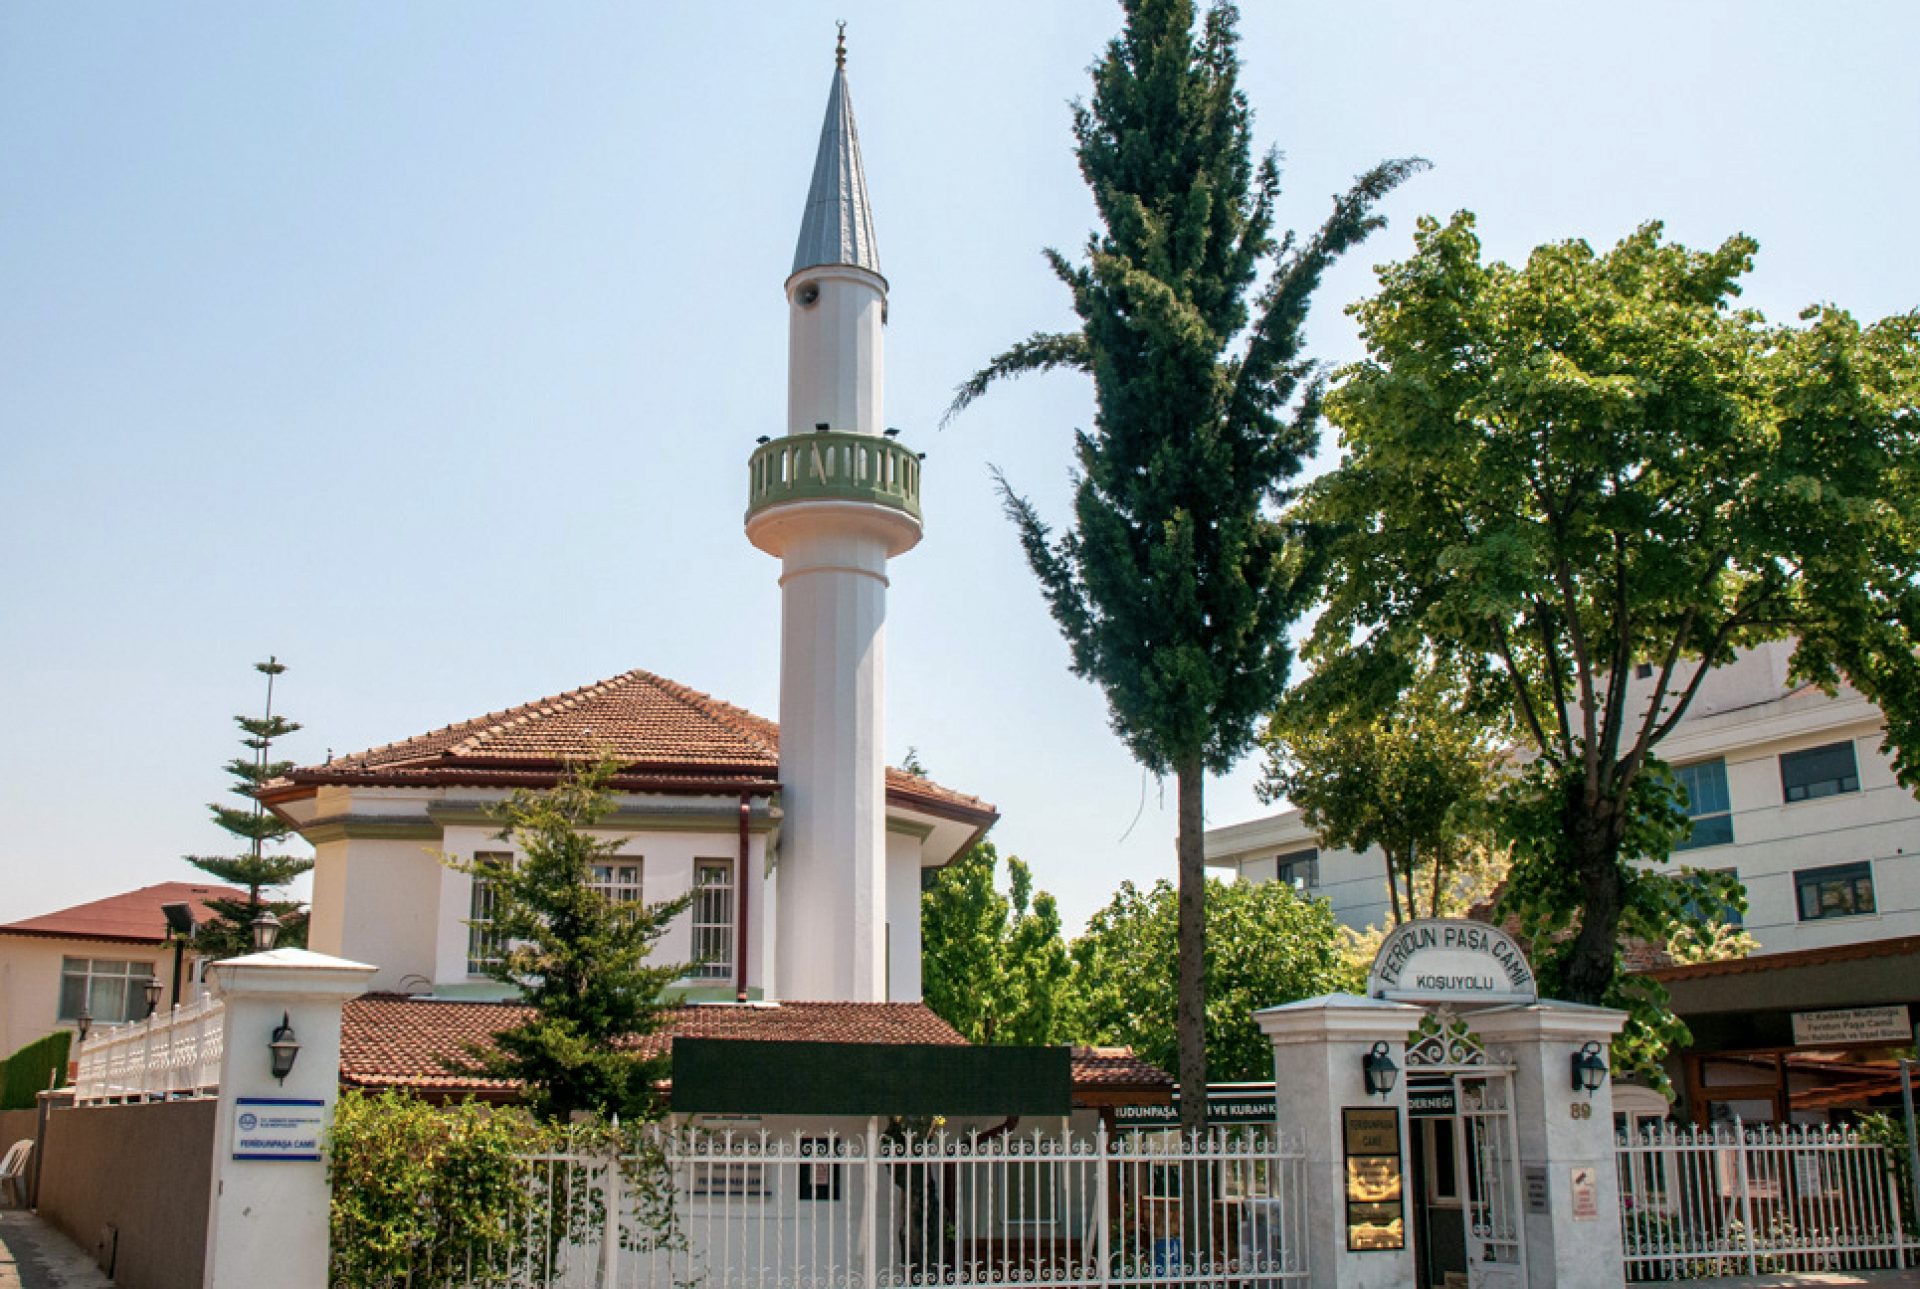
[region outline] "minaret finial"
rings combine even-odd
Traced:
[[[845,21],[838,21],[838,40],[836,50],[836,67],[844,69],[846,58],[845,29],[847,25]]]

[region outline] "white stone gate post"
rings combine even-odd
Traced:
[[[208,971],[225,1007],[205,1278],[206,1289],[325,1289],[328,1281],[329,1192],[318,1137],[330,1123],[338,1089],[342,1008],[345,1000],[361,993],[377,968],[299,949],[281,949],[213,963]],[[274,1078],[270,1045],[284,1024],[299,1047],[284,1081]]]
[[[1529,1289],[1617,1289],[1624,1279],[1610,1075],[1594,1093],[1573,1090],[1572,1061],[1587,1043],[1596,1043],[1603,1058],[1611,1038],[1624,1026],[1626,1014],[1617,1010],[1556,1001],[1543,1001],[1529,1005],[1492,1008],[1472,1014],[1468,1022],[1490,1051],[1514,1063],[1512,1116],[1517,1132],[1523,1192],[1531,1192],[1522,1207]]]
[[[1255,1012],[1255,1019],[1273,1045],[1279,1127],[1302,1135],[1306,1159],[1305,1194],[1310,1289],[1402,1289],[1416,1282],[1411,1233],[1411,1194],[1405,1183],[1406,1137],[1405,1044],[1425,1014],[1420,1007],[1345,994],[1334,994]],[[1393,1111],[1397,1125],[1402,1175],[1402,1248],[1394,1250],[1349,1251],[1346,1215],[1347,1174],[1342,1110],[1349,1108]],[[1362,1061],[1380,1043],[1401,1074],[1385,1097],[1368,1093]]]

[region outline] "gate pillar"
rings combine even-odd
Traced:
[[[1333,994],[1255,1012],[1254,1018],[1273,1045],[1279,1127],[1302,1137],[1306,1163],[1304,1193],[1292,1200],[1306,1206],[1308,1284],[1313,1289],[1401,1289],[1414,1283],[1414,1261],[1409,1233],[1405,1180],[1406,1106],[1404,1077],[1396,1077],[1392,1090],[1383,1096],[1368,1092],[1363,1063],[1378,1043],[1403,1075],[1406,1040],[1426,1014],[1416,1006],[1344,994]],[[1398,1248],[1350,1249],[1345,1109],[1391,1112],[1400,1178]],[[1369,1244],[1391,1243],[1370,1232],[1357,1237]]]
[[[225,1005],[204,1286],[208,1289],[327,1289],[329,1190],[319,1140],[330,1123],[339,1085],[342,1011],[345,1000],[362,992],[378,968],[289,947],[213,963],[208,970]],[[283,1077],[275,1079],[275,1042],[284,1066],[288,1044],[298,1044]]]
[[[1588,1043],[1597,1043],[1603,1057],[1611,1038],[1625,1025],[1625,1012],[1558,1001],[1544,1001],[1527,1005],[1491,1008],[1473,1013],[1470,1023],[1495,1061],[1512,1064],[1512,1108],[1521,1168],[1521,1202],[1529,1289],[1617,1289],[1624,1279],[1610,1079],[1592,1093],[1573,1089],[1572,1061]]]

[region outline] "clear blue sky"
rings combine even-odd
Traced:
[[[1172,874],[1172,790],[1147,781],[1109,733],[1100,693],[1077,679],[989,487],[989,462],[1063,519],[1071,432],[1090,418],[1089,389],[1067,374],[998,389],[945,433],[934,426],[954,384],[1007,342],[1072,320],[1038,250],[1081,246],[1092,214],[1069,151],[1068,108],[1121,11],[1096,1],[911,5],[864,0],[691,6],[365,0],[327,5],[30,3],[0,3],[0,921],[191,873],[178,856],[223,848],[203,806],[223,792],[233,713],[258,709],[257,658],[283,658],[282,709],[306,725],[283,749],[301,762],[384,742],[640,666],[777,715],[777,568],[741,535],[748,451],[783,424],[786,277],[832,67],[833,19],[849,20],[849,72],[891,295],[886,419],[926,452],[927,541],[896,564],[891,602],[889,756],[915,746],[938,779],[998,803],[1001,847],[1024,855],[1076,925],[1118,885]],[[1372,265],[1406,254],[1415,217],[1471,207],[1496,255],[1575,235],[1606,245],[1652,217],[1689,245],[1750,232],[1763,249],[1746,298],[1778,319],[1829,299],[1869,318],[1920,306],[1912,233],[1920,159],[1920,6],[1895,3],[1253,3],[1243,19],[1245,79],[1261,139],[1286,153],[1285,221],[1317,226],[1333,193],[1378,158],[1419,153],[1436,164],[1386,203],[1392,224],[1327,282],[1312,332],[1324,358],[1358,356],[1345,305],[1369,289]],[[1256,815],[1253,760],[1211,791],[1211,823]]]

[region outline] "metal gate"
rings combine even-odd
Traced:
[[[1467,1196],[1469,1277],[1473,1289],[1522,1289],[1526,1282],[1524,1239],[1520,1198],[1517,1135],[1512,1113],[1511,1075],[1505,1073],[1456,1076],[1456,1090],[1464,1149],[1458,1153],[1459,1165],[1468,1174],[1461,1181],[1462,1193]]]
[[[1490,1060],[1484,1042],[1452,1010],[1442,1006],[1431,1011],[1409,1042],[1407,1052],[1408,1073],[1451,1077],[1454,1089],[1456,1193],[1465,1199],[1469,1283],[1473,1289],[1523,1289],[1527,1281],[1517,1133],[1512,1112],[1511,1065]]]

